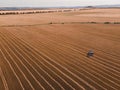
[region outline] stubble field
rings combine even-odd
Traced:
[[[119,14],[120,9],[91,9],[89,10],[83,10],[74,12],[48,13],[37,14],[21,15],[4,15],[0,16],[0,90],[106,90],[104,89],[113,90],[120,90],[120,24],[104,24],[104,22],[120,22],[120,12]],[[86,57],[87,52],[91,49],[95,51],[94,57],[90,58]],[[89,22],[103,22],[98,24],[92,23],[86,23]],[[85,23],[79,23],[83,21]]]

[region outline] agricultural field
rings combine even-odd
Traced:
[[[69,12],[43,13],[37,14],[12,15],[0,15],[0,90],[107,90],[120,90],[120,24],[114,24],[114,22],[120,22],[120,9],[110,9],[92,9],[84,10]],[[94,50],[94,56],[89,58],[87,57],[87,53],[90,49]],[[89,22],[96,22],[94,23],[87,23]],[[107,24],[105,22],[111,22]]]

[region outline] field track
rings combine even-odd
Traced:
[[[92,24],[94,25],[84,24],[67,24],[63,25],[59,24],[57,25],[43,25],[37,26],[5,27],[0,27],[0,90],[18,90],[16,89],[23,90],[106,90],[104,89],[111,90],[120,90],[120,33],[120,26],[118,25]],[[91,58],[86,57],[87,50],[93,49],[95,53],[95,56]]]

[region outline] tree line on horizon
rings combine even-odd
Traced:
[[[11,15],[24,14],[29,14],[42,13],[48,13],[61,12],[69,12],[73,10],[55,10],[53,11],[33,11],[29,12],[31,11],[25,12],[19,12],[21,11],[15,12],[17,11],[13,12],[0,12],[0,15]]]

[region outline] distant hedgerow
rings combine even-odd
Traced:
[[[104,22],[104,24],[110,24],[110,22]]]
[[[120,22],[114,22],[114,24],[120,24]]]

